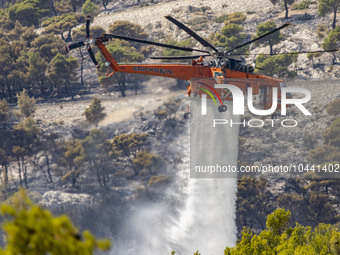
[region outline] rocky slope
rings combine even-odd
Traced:
[[[307,9],[299,10],[290,10],[288,19],[284,18],[284,8],[278,5],[274,6],[267,0],[261,0],[251,1],[247,0],[235,1],[210,1],[204,0],[198,1],[187,0],[183,1],[154,1],[154,4],[148,3],[144,7],[136,6],[136,1],[125,1],[112,3],[108,11],[103,11],[100,15],[96,17],[93,24],[103,26],[106,30],[110,24],[117,20],[124,20],[139,24],[145,28],[149,34],[152,40],[158,41],[167,36],[174,38],[179,41],[189,38],[188,34],[178,28],[166,20],[164,16],[169,14],[191,27],[189,24],[194,18],[207,17],[207,28],[196,31],[199,35],[207,38],[212,34],[219,32],[223,24],[214,22],[214,18],[219,16],[237,11],[247,13],[247,19],[243,24],[245,32],[249,34],[249,41],[256,32],[256,26],[263,22],[270,20],[274,20],[278,25],[288,22],[292,24],[287,28],[282,31],[285,40],[274,46],[274,51],[280,53],[294,51],[309,51],[322,50],[321,46],[323,39],[318,38],[316,31],[318,24],[323,24],[330,28],[332,16],[320,17],[317,10],[317,3],[313,1]],[[332,54],[324,54],[314,60],[314,63],[307,59],[307,54],[299,55],[297,63],[292,65],[291,68],[296,70],[299,78],[327,79],[332,78],[340,77],[340,67],[336,65],[332,67]],[[251,53],[255,54],[264,53],[268,53],[270,47],[266,46],[251,46]],[[248,62],[252,63],[254,56],[246,58]],[[195,47],[202,47],[198,42]],[[203,13],[202,8],[208,8]]]
[[[297,109],[289,109],[289,117],[298,120],[298,128],[288,129],[280,126],[259,128],[242,128],[240,136],[244,138],[239,157],[241,163],[254,164],[275,164],[308,163],[307,156],[310,149],[320,144],[322,130],[330,124],[331,117],[326,114],[325,109],[328,103],[339,95],[339,81],[329,81],[328,79],[340,76],[339,66],[334,67],[331,72],[327,72],[330,61],[330,55],[319,57],[322,64],[314,66],[303,55],[298,58],[298,78],[322,78],[326,80],[314,82],[292,81],[288,85],[308,88],[312,93],[312,99],[308,106],[313,115],[305,118]],[[31,191],[36,193],[36,200],[56,213],[67,213],[81,229],[90,228],[98,237],[117,236],[123,219],[126,213],[133,210],[136,199],[157,199],[157,193],[165,186],[155,187],[150,186],[147,181],[152,173],[144,171],[139,178],[125,178],[128,174],[117,176],[107,188],[90,188],[87,184],[78,189],[73,189],[66,185],[60,185],[60,179],[54,184],[46,184],[38,173],[34,174]],[[154,113],[163,109],[166,100],[184,92],[182,91],[172,91],[175,82],[156,78],[147,82],[145,94],[121,98],[115,94],[96,94],[101,98],[106,109],[107,117],[100,123],[100,127],[111,137],[118,133],[147,132],[151,135],[152,150],[170,158],[166,162],[167,167],[158,173],[171,175],[181,161],[181,155],[178,150],[181,142],[177,137],[186,131],[182,116],[185,106],[181,105],[177,113],[160,120]],[[165,35],[171,35],[179,41],[189,37],[166,22],[163,16],[169,14],[183,21],[203,15],[200,7],[208,6],[212,8],[205,13],[209,18],[209,30],[199,31],[200,35],[208,37],[212,33],[219,31],[222,25],[212,22],[213,17],[236,11],[256,11],[248,16],[244,27],[249,36],[254,34],[259,23],[272,19],[280,23],[287,22],[283,18],[283,10],[274,6],[267,0],[212,1],[204,0],[197,1],[186,0],[182,1],[162,1],[143,7],[136,6],[135,1],[119,1],[113,3],[106,12],[102,12],[94,21],[93,25],[100,25],[106,28],[115,20],[127,20],[145,26],[152,39],[158,39]],[[38,104],[36,116],[42,128],[49,131],[59,131],[66,138],[72,138],[78,131],[90,129],[85,123],[82,114],[91,101],[91,96],[78,96],[76,101]],[[310,9],[299,11],[291,11],[288,21],[297,24],[283,32],[287,39],[275,47],[276,51],[284,52],[294,50],[320,50],[320,41],[314,33],[318,23],[330,24],[330,17],[320,18],[317,13],[316,6],[312,5]],[[278,182],[272,182],[269,188],[272,192],[284,192]],[[97,80],[90,66],[86,72],[86,80]],[[252,53],[268,52],[268,47],[257,47]],[[86,175],[82,179],[86,184]],[[161,82],[163,88],[158,88]],[[254,118],[249,115],[245,118]],[[96,219],[96,225],[92,224]]]

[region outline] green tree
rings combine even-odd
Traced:
[[[333,13],[333,17],[332,28],[335,29],[336,27],[336,20],[337,10],[340,4],[340,1],[338,0],[319,0],[318,13],[319,11],[320,16],[324,17],[325,15],[329,13]]]
[[[95,97],[94,97],[89,107],[85,109],[84,116],[85,114],[86,119],[89,123],[93,124],[97,127],[100,120],[104,119],[106,115],[104,112],[105,108],[101,105],[101,100]]]
[[[242,33],[243,30],[243,26],[233,23],[228,23],[221,29],[221,33],[217,33],[214,38],[218,39],[214,42],[215,46],[220,47],[224,47],[226,50],[230,50],[241,44],[246,40],[247,36],[246,34]],[[247,52],[249,47],[243,47],[233,52],[240,54],[245,53]]]
[[[259,43],[258,44],[268,44],[270,48],[270,54],[273,54],[273,45],[278,43],[283,40],[283,37],[279,30],[278,32],[277,32],[266,37],[257,42]],[[268,21],[264,23],[262,23],[257,26],[256,37],[259,37],[266,33],[267,33],[277,28],[276,23],[273,21]]]
[[[92,0],[86,0],[82,8],[82,12],[84,15],[85,16],[91,16],[91,18],[92,18],[99,14],[99,7],[94,3],[90,1]]]
[[[6,126],[6,125],[8,122],[10,118],[10,110],[7,102],[6,99],[4,99],[0,101],[0,123],[2,123],[4,129]]]
[[[0,70],[0,78],[1,92],[9,98],[11,98],[13,94],[11,85],[10,84],[8,80],[8,76],[15,68],[15,64],[16,56],[13,56],[13,53],[12,48],[10,42],[3,37],[4,38],[0,38],[0,66],[2,67]]]
[[[322,48],[325,50],[338,49],[340,44],[340,27],[336,27],[336,28],[330,31],[327,37],[324,41],[322,45]],[[333,52],[333,61],[332,59],[333,64],[335,63],[337,54]]]
[[[285,12],[286,10],[285,16],[286,20],[288,17],[288,5],[290,5],[294,3],[296,1],[294,0],[284,0]],[[275,5],[281,1],[279,0],[270,0],[271,3]]]
[[[17,101],[19,109],[20,114],[27,118],[27,117],[31,116],[35,113],[36,109],[35,105],[36,101],[33,97],[29,97],[26,90],[24,89],[23,91],[17,94]]]
[[[39,87],[41,95],[47,100],[47,96],[48,96],[47,92],[48,84],[48,78],[46,74],[48,64],[44,58],[42,58],[39,52],[38,52],[33,51],[29,52],[29,58],[28,63],[29,61],[28,71],[26,75],[28,82],[36,85]]]
[[[313,231],[311,227],[304,227],[297,223],[294,228],[289,227],[289,220],[291,216],[291,213],[282,209],[277,209],[272,214],[268,215],[266,229],[257,235],[252,233],[251,230],[244,228],[241,234],[242,238],[237,242],[236,247],[232,248],[227,247],[224,252],[225,255],[262,254],[338,254],[339,248],[340,234],[336,227],[331,225],[319,224]]]
[[[59,53],[66,53],[65,48],[65,42],[58,36],[46,35],[42,35],[33,40],[31,44],[31,48],[40,53],[40,54],[46,61],[46,62],[50,63],[53,58]]]
[[[66,13],[70,13],[70,12],[74,11],[74,9],[71,5],[69,0],[52,0],[51,9],[53,10],[51,10],[55,17],[56,16],[61,15]]]
[[[25,31],[27,27],[23,27],[21,23],[18,21],[16,21],[15,24],[14,28],[11,30],[6,34],[11,41],[18,40],[20,40],[21,34]]]
[[[18,20],[21,24],[29,26],[34,25],[36,28],[39,27],[39,21],[42,17],[47,16],[49,15],[50,11],[49,12],[50,4],[50,0],[24,0],[22,1],[18,1],[16,4],[9,8],[9,18],[13,21],[14,21]]]
[[[60,149],[62,152],[60,156],[61,156],[59,160],[62,165],[67,167],[67,172],[63,175],[62,180],[64,182],[71,182],[73,189],[76,185],[76,183],[79,177],[82,172],[82,166],[86,156],[85,152],[80,140],[69,140],[62,144],[61,143]]]
[[[120,154],[126,158],[130,163],[130,165],[134,170],[136,174],[138,174],[138,170],[135,166],[133,161],[136,157],[138,152],[146,149],[147,145],[147,136],[149,136],[145,133],[133,133],[128,135],[126,134],[122,134],[114,137],[112,142],[114,150],[115,150]]]
[[[129,37],[141,39],[146,39],[148,36],[144,29],[144,28],[137,24],[132,23],[128,21],[123,21],[119,20],[109,25],[109,33],[120,35],[123,35]],[[133,44],[132,42],[132,44],[135,48],[139,48],[143,45],[139,43]]]
[[[94,254],[96,250],[108,250],[110,247],[110,240],[96,240],[90,232],[86,231],[80,234],[70,221],[68,217],[64,215],[57,217],[53,217],[49,211],[33,204],[28,198],[24,190],[21,190],[11,198],[12,203],[8,202],[1,205],[1,214],[4,219],[3,229],[6,234],[7,243],[5,248],[0,249],[0,255],[21,254],[31,255],[36,254],[43,254],[60,255],[64,254],[73,255],[90,255]]]
[[[82,145],[86,154],[86,158],[89,163],[90,171],[92,172],[96,171],[97,178],[98,182],[102,187],[106,186],[106,185],[109,180],[109,175],[113,168],[114,168],[111,163],[111,160],[118,155],[113,149],[113,146],[107,138],[106,134],[101,130],[96,129],[92,129],[87,137],[82,141]]]
[[[59,52],[52,60],[49,66],[48,71],[49,76],[55,83],[59,83],[64,84],[64,88],[67,95],[71,95],[73,100],[73,94],[72,90],[71,81],[75,80],[77,75],[76,68],[77,68],[79,64],[77,59],[71,56],[67,58]]]
[[[75,14],[73,13],[66,13],[61,16],[54,17],[49,20],[43,24],[47,25],[44,31],[42,32],[45,34],[55,34],[60,35],[62,39],[66,42],[68,42],[72,40],[71,35],[71,29],[79,24],[79,23]],[[64,32],[67,32],[67,36],[65,39],[64,35]]]
[[[263,55],[260,54],[256,59],[256,63],[257,67],[261,68],[261,69],[257,71],[262,74],[264,74],[270,76],[278,75],[280,77],[286,76],[291,77],[295,76],[297,74],[293,71],[289,71],[288,67],[294,62],[296,61],[296,56],[292,54],[287,54],[275,56]]]
[[[40,129],[37,127],[36,122],[32,117],[29,117],[14,126],[15,136],[15,140],[14,145],[12,149],[13,154],[16,156],[18,165],[18,173],[20,182],[20,186],[23,186],[23,181],[27,189],[28,185],[28,175],[26,157],[32,153]]]

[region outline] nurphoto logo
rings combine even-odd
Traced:
[[[283,117],[287,115],[287,105],[295,105],[306,117],[312,114],[307,110],[303,104],[307,103],[311,98],[311,93],[307,89],[301,88],[295,88],[281,87],[281,97],[278,96],[278,88],[273,88],[272,100],[270,109],[256,109],[254,105],[253,94],[253,88],[248,86],[246,94],[248,108],[251,113],[255,115],[264,116],[273,115],[278,107],[279,102],[281,106],[280,113]],[[228,84],[215,84],[215,88],[221,89],[225,89],[229,90],[232,95],[233,115],[241,115],[245,114],[245,96],[242,90],[238,87],[234,85]],[[217,125],[224,125],[229,123],[231,125],[236,124],[246,126],[246,121],[233,123],[231,119],[230,121],[223,119],[214,119],[213,126],[214,128]],[[207,112],[207,94],[202,94],[201,99],[201,114],[206,116]],[[248,127],[260,127],[264,126],[264,121],[260,119],[250,119]],[[292,119],[286,119],[281,122],[281,126],[286,127],[294,127],[298,124],[296,120]],[[301,98],[291,98],[291,93],[300,93],[305,96]],[[271,119],[271,124],[273,128],[275,120]],[[213,100],[215,101],[212,94],[208,93]],[[259,124],[254,125],[255,121]]]

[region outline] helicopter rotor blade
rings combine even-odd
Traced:
[[[100,67],[94,55],[93,51],[91,47],[89,47],[88,50],[88,52],[93,63],[95,64],[96,68],[99,68]]]
[[[209,53],[209,51],[196,49],[184,47],[177,46],[166,44],[149,41],[140,39],[122,36],[111,34],[103,34],[103,37],[101,38],[114,38],[119,39],[136,42],[153,45],[157,46],[162,47],[179,50],[191,52],[196,51],[205,53]]]
[[[290,23],[285,23],[285,24],[267,33],[263,34],[263,35],[256,38],[240,45],[239,45],[232,49],[226,52],[229,53],[237,49],[241,48],[254,42],[260,40],[265,37],[269,36],[269,35],[274,33],[290,25]]]
[[[169,15],[168,15],[164,17],[167,19],[189,34],[191,36],[203,45],[203,46],[208,47],[212,49],[216,52],[218,52],[218,50],[212,45],[201,37],[186,26],[182,23],[175,19]]]
[[[66,46],[66,51],[68,52],[72,50],[73,49],[81,47],[85,45],[84,42],[81,41],[81,42],[74,43]]]
[[[255,55],[253,56],[260,55],[285,55],[292,54],[290,55],[298,54],[315,53],[320,53],[335,52],[340,50],[338,49],[331,49],[329,50],[325,50],[311,51],[307,51],[291,52],[277,53],[269,54],[271,53],[266,53],[250,54],[233,54],[233,56],[242,55],[246,56],[250,56]]]
[[[196,55],[194,56],[166,56],[154,57],[150,57],[150,59],[157,59],[172,60],[189,59],[193,59],[198,58],[202,56],[203,58],[205,57],[212,56],[210,55]]]
[[[89,38],[90,36],[90,16],[87,16],[86,21],[86,38]]]

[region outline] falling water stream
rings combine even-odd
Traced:
[[[236,174],[220,173],[222,174],[195,173],[195,166],[212,165],[237,165],[238,145],[238,126],[223,125],[213,126],[213,119],[223,119],[239,121],[239,117],[232,115],[232,105],[228,105],[228,111],[224,113],[218,112],[216,106],[208,102],[207,115],[201,115],[200,101],[194,101],[190,104],[192,115],[187,133],[179,139],[179,149],[183,150],[183,161],[176,173],[176,181],[180,183],[169,188],[168,195],[160,202],[141,205],[129,219],[127,226],[129,232],[133,232],[128,239],[118,245],[118,250],[112,254],[137,255],[170,255],[172,250],[177,255],[189,255],[198,250],[204,255],[223,255],[225,247],[234,245],[236,241],[236,201],[237,183]],[[173,203],[169,202],[175,198],[181,201],[180,206],[173,208]]]

